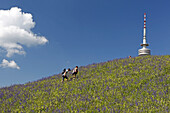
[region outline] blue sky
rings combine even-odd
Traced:
[[[33,81],[60,73],[66,67],[72,68],[76,66],[84,66],[89,64],[102,62],[118,58],[124,58],[130,55],[135,58],[138,54],[138,50],[142,42],[143,24],[143,15],[146,11],[147,17],[147,41],[150,45],[151,53],[153,55],[168,55],[170,51],[170,2],[169,0],[95,0],[0,0],[0,10],[9,10],[13,7],[18,7],[25,13],[31,13],[35,26],[30,30],[35,34],[44,37],[49,41],[41,44],[29,47],[25,45],[22,45],[26,54],[14,54],[8,58],[2,47],[1,49],[0,62],[4,59],[10,61],[14,60],[16,64],[21,68],[19,69],[0,67],[0,87],[9,86],[15,84],[21,84]]]

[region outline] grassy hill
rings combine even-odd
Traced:
[[[79,70],[78,79],[73,80],[62,83],[61,81],[62,79],[61,74],[56,75],[33,82],[28,83],[23,85],[15,85],[10,87],[0,88],[0,110],[2,113],[15,112],[37,113],[54,112],[60,113],[61,112],[69,112],[77,113],[81,112],[90,113],[105,112],[118,113],[127,112],[136,113],[140,112],[142,113],[147,112],[151,113],[160,112],[169,112],[170,99],[168,93],[169,93],[170,73],[170,55],[165,56],[151,56],[137,57],[129,59],[128,58],[122,59],[116,59],[111,61],[84,66],[80,67]]]

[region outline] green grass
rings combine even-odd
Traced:
[[[129,59],[128,58],[122,59],[116,59],[111,61],[84,66],[80,67],[79,70],[78,79],[73,80],[62,83],[61,81],[62,79],[61,74],[52,76],[33,82],[28,83],[23,85],[17,85],[0,89],[0,110],[2,113],[13,112],[30,112],[41,113],[50,112],[48,113],[57,112],[70,112],[74,113],[83,112],[87,113],[92,112],[96,113],[99,112],[106,112],[117,113],[128,112],[134,113],[154,112],[152,113],[161,112],[169,112],[169,108],[170,100],[168,93],[169,93],[170,73],[170,55],[165,56],[151,56],[137,57]],[[69,73],[69,77],[71,77],[71,73]]]

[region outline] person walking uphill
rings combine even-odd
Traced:
[[[72,76],[73,74],[73,79],[75,79],[77,74],[78,74],[78,66],[77,66],[73,69]]]
[[[70,68],[66,69],[68,70],[64,69],[62,73],[63,75],[62,76],[63,78],[62,82],[64,82],[64,78],[66,78],[67,81],[68,79],[67,74],[70,70]]]

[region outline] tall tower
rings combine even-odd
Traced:
[[[150,49],[146,48],[146,47],[150,45],[148,43],[147,45],[146,38],[146,13],[144,13],[144,23],[143,36],[143,43],[140,45],[144,48],[138,50],[138,55],[141,56],[146,55],[150,55]]]

